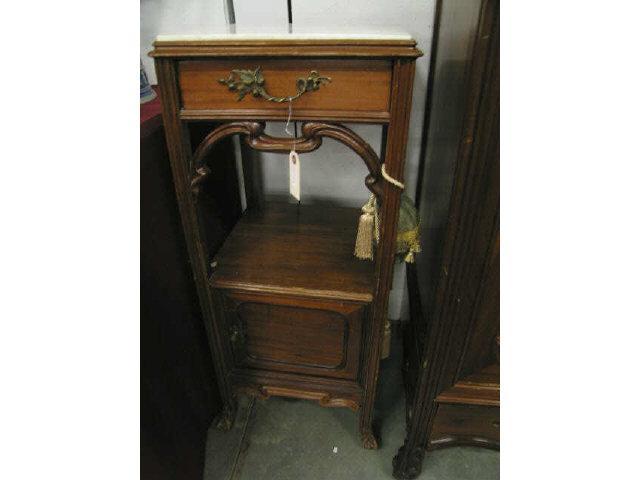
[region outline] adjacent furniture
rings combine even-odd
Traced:
[[[347,407],[360,413],[360,435],[365,448],[378,448],[372,425],[381,344],[393,269],[400,189],[382,178],[383,162],[388,175],[402,182],[412,91],[415,59],[422,54],[407,35],[348,37],[326,35],[316,38],[292,35],[266,38],[231,35],[198,38],[159,37],[152,52],[162,94],[164,119],[175,187],[192,268],[214,360],[224,410],[217,425],[227,430],[232,424],[239,392],[265,398],[276,395],[313,400],[326,407]],[[211,220],[224,212],[212,206],[210,198],[220,190],[210,186],[221,173],[216,145],[237,134],[248,146],[259,151],[288,153],[294,148],[300,155],[318,149],[326,137],[348,146],[365,163],[367,174],[362,180],[377,197],[380,207],[380,239],[373,262],[355,259],[353,253],[360,210],[333,206],[262,202],[247,193],[247,208],[223,242],[211,234]],[[363,139],[339,121],[381,124],[385,138],[381,159]],[[265,120],[284,121],[289,117],[303,122],[297,138],[276,138],[265,134]],[[223,121],[199,142],[190,141],[190,129],[200,121]]]
[[[140,106],[140,173],[141,185],[140,206],[141,220],[140,227],[141,281],[140,344],[141,478],[147,480],[200,480],[203,476],[206,435],[213,418],[223,407],[217,388],[213,365],[192,276],[188,266],[188,257],[174,190],[162,122],[160,99]],[[229,151],[229,145],[220,145],[220,163],[229,175],[234,175],[233,151]],[[234,212],[234,205],[227,203],[225,211]],[[203,134],[194,130],[196,136]]]
[[[404,372],[407,391],[407,436],[393,463],[396,479],[411,479],[419,475],[426,450],[453,445],[470,445],[494,448],[499,446],[499,83],[499,8],[497,0],[481,0],[466,2],[438,1],[425,130],[425,153],[418,193],[424,251],[407,270],[409,289],[411,320],[405,331],[405,355]]]

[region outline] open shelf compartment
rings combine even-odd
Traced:
[[[374,262],[357,259],[353,254],[360,209],[322,205],[305,205],[280,202],[268,202],[261,206],[249,209],[245,212],[213,259],[213,268],[210,283],[214,288],[269,291],[274,293],[368,303],[372,301],[374,289]]]

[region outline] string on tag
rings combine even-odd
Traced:
[[[289,98],[289,109],[287,121],[285,127],[285,132],[293,138],[291,144],[292,148],[289,155],[289,185],[290,193],[298,202],[298,208],[300,204],[300,162],[299,157],[295,150],[297,129],[294,126],[294,132],[289,131],[292,115],[292,100]]]
[[[288,116],[285,127],[285,132],[290,136],[291,136],[294,141],[292,143],[292,152],[295,153],[295,143],[296,133],[294,130],[293,134],[289,129],[291,121],[292,115],[292,101],[293,100],[289,99],[288,104]]]

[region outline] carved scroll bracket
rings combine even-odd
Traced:
[[[213,130],[199,145],[194,155],[192,164],[194,175],[191,182],[191,187],[194,195],[198,195],[200,186],[206,177],[211,173],[211,169],[206,163],[206,157],[216,143],[228,136],[236,134],[243,135],[245,143],[252,148],[261,151],[280,153],[287,153],[293,149],[299,153],[308,153],[319,148],[324,137],[331,138],[347,146],[362,158],[369,171],[365,179],[365,186],[382,201],[383,195],[383,181],[380,161],[377,155],[370,145],[354,132],[343,125],[317,122],[307,122],[302,125],[301,132],[302,136],[297,139],[273,137],[264,133],[265,122],[229,122]]]

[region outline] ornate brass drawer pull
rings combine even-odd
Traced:
[[[228,78],[218,80],[220,83],[228,86],[229,90],[238,92],[237,101],[242,100],[246,94],[250,93],[255,97],[261,97],[272,102],[281,103],[295,100],[307,92],[318,90],[322,84],[331,82],[331,78],[320,76],[317,71],[310,71],[308,78],[298,78],[296,82],[297,94],[287,97],[275,97],[271,95],[266,91],[264,85],[266,83],[260,66],[254,70],[232,70]]]

